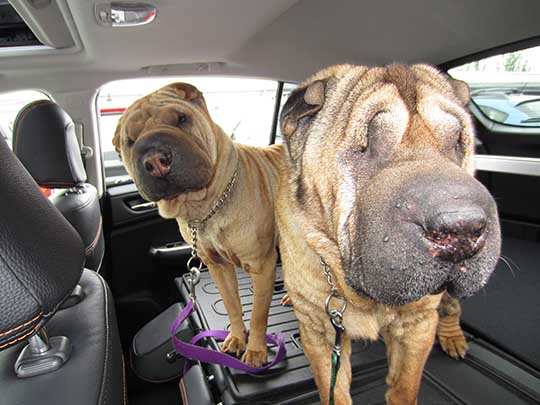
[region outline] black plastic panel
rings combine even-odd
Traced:
[[[469,356],[464,361],[456,361],[449,358],[436,346],[433,350],[425,370],[418,404],[524,404],[540,402],[540,379],[527,367],[478,340],[470,340]],[[269,332],[283,332],[286,336],[287,360],[263,376],[256,376],[214,365],[206,365],[207,372],[213,375],[215,387],[221,394],[223,405],[247,403],[268,404],[319,404],[318,398],[307,360],[302,351],[297,321],[291,308],[280,306],[280,300],[284,293],[280,268],[269,317]],[[384,404],[385,381],[387,366],[384,344],[380,341],[370,344],[359,342],[353,344],[352,366],[353,376],[351,391],[355,404]],[[208,272],[203,272],[197,291],[199,310],[192,320],[199,328],[227,329],[229,324],[220,295]],[[239,283],[246,324],[249,325],[252,303],[252,291],[249,277],[244,273],[239,273]],[[183,301],[188,297],[184,279],[176,279]],[[218,348],[216,341],[208,341],[209,347]]]
[[[500,261],[493,275],[486,286],[479,294],[464,301],[462,305],[463,309],[462,321],[467,329],[476,335],[495,344],[540,371],[540,243],[540,227],[503,221],[503,232],[502,251],[506,261]]]

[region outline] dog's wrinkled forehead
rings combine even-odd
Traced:
[[[460,81],[449,78],[431,66],[423,64],[408,66],[397,64],[371,68],[363,66],[345,65],[338,65],[323,69],[309,78],[299,86],[298,90],[308,89],[317,82],[322,82],[327,84],[325,97],[332,95],[339,98],[349,97],[354,90],[367,90],[371,87],[377,87],[387,83],[393,84],[409,108],[414,109],[416,104],[429,92],[431,96],[436,93],[449,98],[461,105],[465,105],[469,100],[469,94],[467,85]],[[337,91],[333,92],[327,91],[335,86]]]
[[[163,126],[173,127],[177,125],[181,117],[188,113],[194,114],[199,113],[207,113],[206,105],[201,92],[195,87],[187,83],[172,83],[134,102],[125,112],[119,124],[119,129],[128,139],[135,140],[142,133],[149,130]]]
[[[323,141],[363,151],[367,148],[369,137],[371,141],[384,140],[389,147],[401,142],[414,142],[417,128],[433,132],[433,141],[423,135],[423,141],[433,143],[434,147],[447,149],[456,142],[465,146],[464,166],[469,166],[470,145],[473,134],[470,118],[464,108],[469,100],[468,85],[444,75],[431,66],[419,64],[411,66],[395,65],[371,68],[363,66],[339,65],[322,70],[304,82],[292,93],[282,111],[281,126],[287,141],[291,158],[295,161],[307,142],[304,135],[309,135],[312,145],[314,139],[323,147]],[[384,134],[394,134],[393,138]]]

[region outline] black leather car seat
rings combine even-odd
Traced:
[[[55,189],[66,189],[62,193],[54,195],[51,199],[58,209],[79,233],[85,245],[86,267],[93,270],[99,270],[104,254],[104,242],[102,226],[102,220],[97,191],[94,186],[86,183],[87,176],[83,163],[73,121],[61,107],[49,100],[40,100],[31,103],[24,107],[15,119],[13,131],[13,150],[19,159],[40,186]]]
[[[0,254],[0,404],[7,405],[38,404],[43,405],[86,404],[121,404],[126,402],[122,353],[112,297],[106,283],[98,273],[84,269],[84,245],[78,233],[41,192],[32,178],[13,154],[4,140],[0,140]],[[78,300],[70,300],[77,283],[79,291]],[[43,333],[45,325],[48,333]]]

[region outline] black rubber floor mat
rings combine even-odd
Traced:
[[[499,262],[495,272],[484,289],[475,296],[463,302],[463,311],[462,320],[464,327],[472,333],[493,343],[540,370],[540,243],[504,236],[502,249],[504,256],[508,258],[511,269],[503,261]]]
[[[425,370],[419,397],[419,404],[514,404],[537,403],[540,399],[540,376],[520,363],[478,340],[470,342],[470,353],[464,361],[450,360],[437,346],[433,350]],[[264,375],[257,376],[213,365],[206,365],[207,371],[224,405],[243,404],[319,404],[318,397],[307,360],[302,351],[297,321],[291,308],[281,306],[280,299],[285,294],[279,268],[269,319],[269,332],[283,332],[286,336],[287,360]],[[353,378],[351,391],[355,404],[384,404],[385,381],[387,366],[384,344],[380,342],[371,343],[357,342],[353,344],[352,364]],[[195,328],[207,329],[228,329],[229,323],[220,295],[208,272],[203,272],[197,291],[198,313],[191,318]],[[239,286],[246,324],[249,328],[253,294],[249,278],[244,272],[239,272]],[[187,300],[186,280],[176,279],[183,300]],[[216,341],[208,341],[207,346],[218,349]]]

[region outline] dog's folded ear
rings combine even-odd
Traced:
[[[468,104],[470,100],[470,90],[468,84],[463,81],[455,79],[450,79],[450,84],[451,84],[458,99],[461,103],[464,106]]]
[[[121,117],[117,124],[114,135],[112,141],[113,146],[114,146],[116,151],[120,156],[121,159],[120,137],[120,133],[122,122],[122,117]]]
[[[166,88],[174,90],[176,94],[179,98],[196,104],[204,110],[208,112],[205,100],[201,91],[200,91],[194,86],[190,84],[181,82],[175,82],[177,83],[172,83],[166,86]]]
[[[187,101],[191,101],[199,97],[202,97],[202,93],[194,86],[190,84],[181,82],[177,82],[168,85],[167,87],[175,90],[177,95],[181,98]]]
[[[299,122],[302,118],[315,115],[323,106],[325,98],[325,83],[319,80],[312,83],[305,87],[293,91],[289,97],[282,110],[280,120],[282,133],[287,137],[291,136],[296,131]]]

